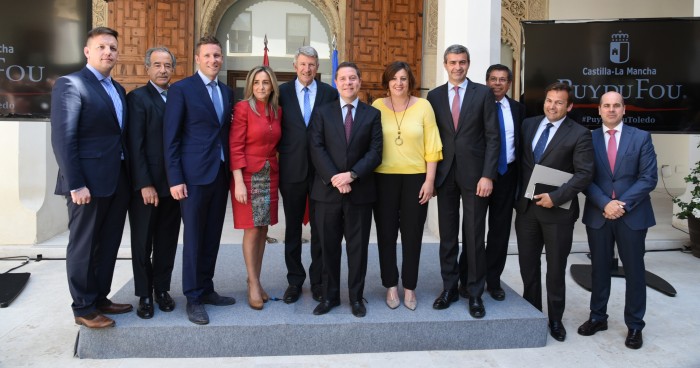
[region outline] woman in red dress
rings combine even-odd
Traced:
[[[231,169],[233,173],[231,188],[234,219],[234,229],[244,229],[242,248],[248,277],[248,302],[251,308],[260,310],[269,297],[262,287],[260,281],[261,268],[269,225],[277,224],[279,170],[277,156],[277,148],[281,135],[281,109],[278,104],[279,92],[275,73],[268,66],[257,66],[248,73],[244,95],[244,99],[235,105],[230,136]]]

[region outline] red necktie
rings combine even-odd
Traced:
[[[348,104],[346,105],[347,109],[347,113],[344,122],[345,131],[346,139],[346,143],[350,144],[349,143],[352,126],[353,120],[352,114],[352,110],[354,106],[352,104]]]
[[[460,111],[459,89],[459,86],[454,86],[453,88],[455,92],[455,94],[452,103],[451,111],[453,119],[455,130],[457,130],[458,122]]]
[[[610,137],[608,141],[607,154],[611,171],[613,173],[614,173],[617,151],[617,145],[615,136],[616,132],[615,128],[607,131],[609,133]],[[612,197],[614,200],[615,194],[613,189]]]

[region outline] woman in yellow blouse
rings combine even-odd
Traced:
[[[383,152],[381,165],[375,170],[378,198],[374,208],[374,216],[377,228],[378,246],[382,283],[387,288],[386,305],[393,310],[400,305],[398,293],[397,243],[398,231],[401,230],[402,258],[402,285],[404,289],[404,305],[411,310],[415,310],[416,304],[415,290],[417,281],[423,231],[427,214],[428,202],[434,195],[434,182],[437,162],[442,160],[442,145],[433,110],[429,101],[410,95],[415,86],[415,78],[406,62],[393,62],[386,69],[382,77],[382,86],[388,90],[388,97],[375,100],[373,106],[381,111],[383,138]]]

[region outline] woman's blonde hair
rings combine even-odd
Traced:
[[[274,118],[278,118],[279,104],[279,88],[275,74],[271,68],[267,66],[255,66],[248,74],[246,80],[246,84],[244,92],[244,100],[248,100],[250,106],[253,112],[260,116],[261,114],[256,109],[256,99],[253,93],[253,85],[255,77],[259,72],[264,72],[269,76],[271,84],[272,91],[268,99],[265,109],[266,114],[269,115],[268,106],[272,107],[274,114]]]

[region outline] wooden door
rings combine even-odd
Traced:
[[[175,55],[177,63],[172,83],[192,74],[193,69],[194,27],[194,8],[195,2],[191,0],[121,0],[109,2],[109,12],[108,25],[119,32],[119,61],[112,74],[128,91],[145,84],[148,80],[144,65],[144,57],[147,50],[152,47],[165,46]]]
[[[386,66],[393,61],[405,61],[410,65],[417,81],[414,94],[418,95],[417,91],[420,87],[422,60],[423,0],[348,0],[346,15],[346,51],[347,59],[357,64],[362,73],[362,89],[360,98],[366,102],[386,96],[386,91],[381,85],[381,78]]]

